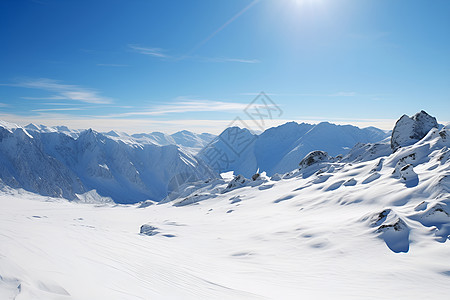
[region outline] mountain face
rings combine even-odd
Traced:
[[[42,143],[36,142],[36,139],[23,128],[4,123],[0,123],[0,182],[15,188],[22,188],[43,195],[73,199],[77,193],[81,194],[87,191],[85,187],[73,171],[68,168],[61,162],[45,153]]]
[[[259,169],[260,173],[264,171],[269,175],[288,172],[297,165],[305,155],[314,150],[322,150],[333,156],[340,154],[346,154],[356,143],[368,143],[381,141],[389,135],[385,132],[374,127],[361,129],[357,127],[348,125],[342,126],[325,122],[315,125],[301,123],[290,122],[280,126],[268,129],[259,135],[254,135],[247,130],[235,127],[226,129],[223,133],[210,144],[209,148],[221,154],[224,159],[212,162],[218,166],[210,165],[214,169],[220,169],[220,171],[233,171],[237,174],[241,174],[248,177],[255,173]],[[203,151],[200,157],[207,162],[211,161],[207,152]]]
[[[83,199],[85,194],[90,191],[95,190],[99,198],[108,197],[118,203],[134,203],[146,200],[160,201],[168,194],[168,184],[173,177],[179,174],[187,174],[197,179],[201,179],[206,176],[196,168],[198,162],[190,153],[173,144],[162,146],[149,143],[140,143],[132,138],[122,139],[112,134],[102,134],[89,129],[78,133],[76,138],[72,137],[73,132],[67,131],[61,132],[54,130],[27,130],[23,128],[2,123],[0,127],[0,178],[4,184],[44,195],[69,199]]]

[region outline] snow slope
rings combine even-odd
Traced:
[[[378,142],[387,137],[388,133],[372,127],[361,129],[357,127],[348,125],[343,126],[324,122],[314,125],[302,123],[290,122],[280,126],[268,129],[259,135],[253,135],[250,131],[236,127],[228,128],[217,138],[211,143],[210,148],[215,148],[228,158],[229,163],[221,165],[223,172],[233,170],[237,173],[248,177],[255,173],[258,169],[270,175],[277,173],[284,173],[292,170],[305,155],[314,150],[323,150],[334,156],[340,154],[345,154],[357,143]],[[203,160],[208,161],[208,157],[200,156]]]
[[[421,140],[392,152],[389,141],[374,144],[358,145],[344,157],[332,157],[322,151],[313,152],[303,159],[300,168],[281,175],[267,177],[264,173],[249,179],[239,175],[231,179],[218,179],[185,185],[182,197],[160,204],[143,203],[134,205],[84,204],[39,196],[7,187],[0,198],[0,237],[0,299],[17,299],[447,299],[450,292],[450,247],[450,124],[442,129],[433,128]]]

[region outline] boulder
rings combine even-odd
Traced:
[[[415,143],[425,137],[429,131],[433,128],[438,128],[438,124],[436,118],[429,115],[429,114],[422,110],[422,111],[418,113],[411,117],[404,115],[397,121],[393,130],[391,138],[391,148],[394,152],[401,147],[409,146]]]

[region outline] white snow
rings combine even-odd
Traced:
[[[2,123],[0,132],[0,299],[306,299],[447,299],[450,292],[450,126],[431,129],[413,142],[408,141],[392,151],[388,140],[356,145],[344,156],[333,157],[322,151],[316,151],[295,162],[290,172],[266,176],[265,172],[247,175],[229,171],[221,177],[195,182],[185,182],[159,203],[148,200],[132,205],[118,205],[95,189],[77,188],[73,172],[86,172],[93,186],[114,188],[128,194],[145,179],[149,171],[163,173],[181,171],[194,167],[192,156],[173,145],[164,146],[127,142],[126,134],[115,132],[100,134],[93,131],[82,132],[75,138],[55,132],[42,133]],[[24,191],[16,181],[27,174],[42,192],[55,192],[58,197],[51,198]],[[75,196],[72,202],[61,198],[64,189],[71,188]],[[194,140],[184,131],[180,136],[189,142]],[[48,164],[58,173],[38,168]],[[153,159],[162,164],[140,165]],[[155,152],[144,153],[148,146]]]
[[[254,180],[237,175],[232,180],[220,179],[187,185],[180,197],[158,205],[144,205],[86,204],[45,197],[5,187],[0,195],[0,281],[0,299],[447,299],[450,292],[450,247],[450,179],[449,126],[441,130],[433,130],[419,142],[399,149],[391,155],[368,154],[358,159],[325,160],[282,175]],[[417,179],[414,185],[408,184],[411,178]]]

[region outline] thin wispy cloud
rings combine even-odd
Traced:
[[[35,109],[30,111],[34,112],[38,112],[55,111],[74,111],[86,109],[87,108],[79,108],[71,107],[69,108],[51,108]]]
[[[345,92],[347,91],[342,91],[340,92],[326,94],[324,93],[265,93],[268,95],[273,96],[298,97],[352,97],[360,94],[357,93],[352,91]],[[260,95],[259,91],[258,93],[254,92],[247,92],[245,93],[241,93],[238,95],[255,96]]]
[[[9,105],[5,103],[0,103],[0,107],[6,107]]]
[[[168,104],[160,105],[148,108],[147,110],[143,110],[123,113],[109,116],[120,117],[145,116],[160,116],[164,115],[181,113],[192,112],[216,112],[220,111],[225,112],[231,112],[242,111],[248,104],[233,102],[216,101],[206,100],[189,99],[183,98],[177,98],[178,100]]]
[[[20,97],[21,99],[30,100],[61,100],[65,99],[64,97],[60,96],[51,96],[47,97]]]
[[[229,58],[225,59],[225,61],[230,62],[248,63],[252,64],[256,63],[260,63],[260,61],[256,59],[246,59],[232,58]]]
[[[58,106],[70,106],[77,105],[76,103],[72,103],[56,102],[46,102],[44,103],[40,103],[41,105]]]
[[[151,47],[144,47],[139,45],[133,44],[129,44],[128,47],[135,52],[145,55],[147,55],[162,58],[166,58],[169,56],[165,54],[163,49],[159,48]]]
[[[169,59],[174,61],[187,60],[187,59],[196,61],[205,62],[209,62],[224,63],[228,62],[241,63],[253,64],[260,63],[260,60],[256,59],[252,59],[223,57],[214,57],[192,56],[181,56],[171,55],[167,54],[167,51],[161,48],[144,47],[137,45],[128,45],[129,48],[135,52],[140,54],[147,55],[163,59]],[[114,67],[125,66],[127,65],[102,64],[96,64],[99,66],[109,66]]]
[[[86,103],[97,104],[108,104],[113,102],[111,98],[105,97],[100,95],[100,92],[94,89],[86,88],[75,85],[64,84],[59,81],[51,79],[45,78],[36,79],[24,80],[14,84],[3,84],[6,85],[25,88],[42,90],[50,92],[55,93],[55,94],[48,97],[23,97],[24,99],[37,100],[69,100],[78,101]]]

